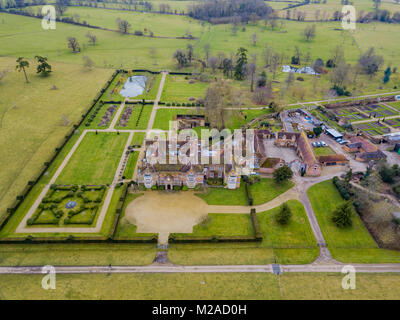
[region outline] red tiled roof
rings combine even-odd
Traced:
[[[303,161],[308,165],[312,165],[316,162],[317,162],[316,156],[312,147],[304,131],[302,131],[298,139],[298,147],[302,157]]]
[[[336,155],[331,155],[319,156],[318,158],[321,163],[328,162],[335,162],[346,161],[350,161],[342,154],[334,154]]]
[[[350,138],[351,143],[355,143],[359,142],[361,143],[361,147],[364,151],[365,152],[376,152],[378,149],[379,148],[367,140],[363,138],[358,136],[355,136]]]

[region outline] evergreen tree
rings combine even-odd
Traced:
[[[332,219],[336,226],[340,228],[343,228],[352,226],[352,212],[353,214],[352,207],[352,202],[348,201],[343,204],[337,207],[335,211],[333,213]]]
[[[275,218],[277,223],[281,225],[287,225],[292,215],[291,209],[289,207],[286,202],[282,204],[278,213]]]
[[[237,58],[235,67],[234,72],[234,76],[236,80],[243,80],[245,77],[245,68],[244,68],[247,63],[247,49],[240,47],[236,55]]]
[[[292,178],[293,174],[292,170],[286,165],[283,166],[275,170],[273,174],[274,179],[276,183],[281,183],[286,181]]]
[[[389,82],[391,74],[392,74],[391,69],[389,66],[384,72],[384,73],[383,83],[387,84],[385,83]]]
[[[35,56],[35,57],[37,60],[38,64],[37,69],[37,73],[43,75],[43,76],[47,76],[52,70],[50,69],[52,69],[51,65],[48,64],[47,59],[46,57],[39,56]]]

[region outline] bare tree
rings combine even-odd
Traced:
[[[96,45],[97,41],[97,36],[89,31],[88,31],[86,35],[86,36],[89,40],[89,43],[93,45],[94,46]]]
[[[215,73],[215,72],[218,67],[218,58],[214,57],[210,57],[208,61],[208,64],[210,68],[211,68],[213,73]]]
[[[223,79],[218,78],[216,82],[212,83],[207,89],[206,93],[204,106],[206,115],[209,121],[211,126],[216,128],[221,129],[225,128],[226,122],[230,119],[231,113],[227,108],[228,104],[231,108],[235,104],[236,100],[234,97],[234,91],[232,87],[228,81]]]
[[[246,71],[247,77],[250,81],[250,91],[253,92],[254,90],[254,81],[257,67],[255,62],[252,62],[246,66]]]
[[[205,55],[205,60],[207,61],[209,60],[210,50],[210,45],[209,43],[205,43],[203,47]]]
[[[303,31],[303,35],[306,41],[309,41],[315,38],[316,34],[316,25],[311,25],[313,26],[306,26],[306,27]]]
[[[349,81],[350,72],[351,66],[348,64],[343,60],[330,72],[329,76],[330,82],[331,82],[333,86],[338,86],[336,87],[344,88],[347,84]]]
[[[92,70],[95,65],[94,61],[89,57],[87,56],[83,56],[83,63],[84,67],[88,70]]]
[[[11,71],[4,69],[6,70],[0,70],[0,82],[4,79],[7,74],[8,73]]]
[[[74,37],[68,37],[67,40],[68,44],[68,48],[71,48],[74,53],[79,52],[80,52],[80,48],[78,40]]]
[[[278,53],[273,53],[271,60],[270,69],[273,74],[273,79],[275,79],[277,70],[278,70],[280,58]]]
[[[252,42],[255,47],[257,44],[257,33],[253,33],[255,34],[252,34]]]
[[[126,20],[122,20],[119,18],[117,18],[116,21],[119,31],[123,34],[127,34],[128,33],[131,26],[131,24]]]

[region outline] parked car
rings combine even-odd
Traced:
[[[317,146],[317,143],[316,142],[312,142],[312,146],[315,147]]]
[[[323,141],[321,141],[322,146],[325,147],[328,145]]]
[[[322,146],[321,142],[317,142],[317,147],[321,147]]]
[[[342,140],[340,143],[341,145],[348,144],[348,141]]]

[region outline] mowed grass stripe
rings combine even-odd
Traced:
[[[60,184],[104,184],[111,183],[114,176],[124,149],[128,134],[124,133],[119,134],[113,133],[101,133],[97,134],[93,132],[88,132],[55,183]]]

